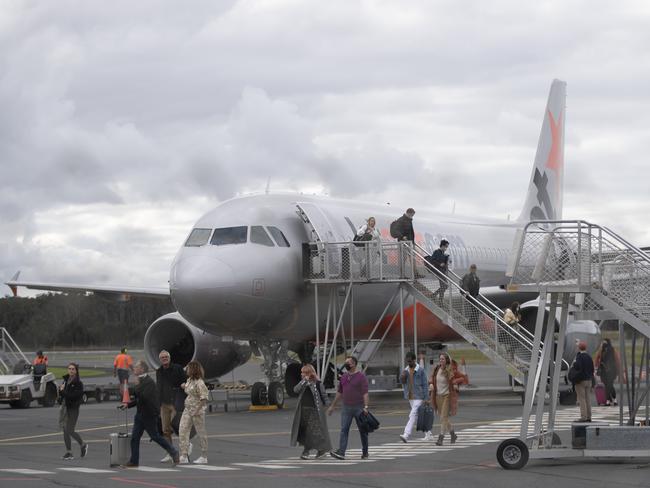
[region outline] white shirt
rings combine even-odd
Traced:
[[[445,374],[443,368],[439,368],[436,377],[436,384],[437,388],[436,395],[445,395],[449,394],[449,383],[447,378]]]
[[[376,227],[370,230],[370,234],[372,235],[372,240],[377,240],[377,241],[381,239],[381,236],[379,232]],[[360,236],[364,235],[367,231],[369,229],[367,224],[363,224],[358,230],[356,235]]]

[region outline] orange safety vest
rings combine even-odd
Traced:
[[[48,364],[48,360],[47,356],[43,356],[41,357],[36,357],[33,361],[33,365],[45,364],[46,365]]]
[[[121,353],[116,356],[114,363],[114,367],[118,369],[128,370],[131,367],[132,363],[132,358],[127,354],[123,354]]]

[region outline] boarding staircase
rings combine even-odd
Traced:
[[[645,337],[650,337],[650,256],[611,230],[585,221],[536,221],[528,224],[517,236],[516,253],[511,272],[510,290],[545,290],[549,292],[567,292],[576,294],[578,307],[577,318],[604,319],[617,319],[630,325]]]
[[[13,374],[17,365],[29,364],[29,361],[5,327],[0,327],[0,374]]]
[[[485,296],[472,297],[465,293],[460,286],[460,277],[451,271],[445,274],[428,265],[425,259],[428,254],[423,248],[410,242],[330,243],[319,242],[310,244],[310,255],[306,257],[305,279],[314,283],[347,284],[382,283],[400,283],[417,300],[459,335],[479,350],[494,363],[500,366],[519,384],[525,384],[533,350],[533,336],[522,327],[516,329],[507,324],[502,318],[503,312]],[[442,296],[437,293],[443,283],[447,288]],[[369,339],[373,337],[382,315]]]

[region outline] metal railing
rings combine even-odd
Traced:
[[[367,241],[363,242],[311,242],[305,250],[304,261],[304,279],[318,283],[368,282],[377,281],[408,281],[414,278],[415,272],[410,251],[412,247],[412,242],[392,242]]]
[[[19,362],[23,361],[29,365],[29,361],[5,327],[0,327],[0,367],[4,370],[4,374],[8,374],[12,373],[13,367]]]
[[[518,286],[532,284],[538,286],[542,284],[570,288],[587,292],[593,290],[601,293],[616,304],[646,323],[650,322],[650,256],[607,228],[583,221],[534,221],[525,226],[517,252],[517,258],[510,286]],[[590,306],[590,300],[585,300],[585,309]]]

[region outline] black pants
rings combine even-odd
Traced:
[[[81,447],[83,445],[83,441],[81,437],[75,431],[75,429],[79,414],[79,408],[78,406],[74,408],[67,407],[66,419],[63,433],[65,445],[68,452],[71,452],[72,447],[71,444],[71,438],[74,438],[76,442],[78,442]]]
[[[135,464],[139,464],[139,458],[140,440],[145,431],[150,436],[151,440],[157,443],[173,457],[175,457],[179,452],[159,433],[157,428],[158,416],[145,416],[140,413],[136,413],[133,425],[131,443],[131,454],[130,463]]]

